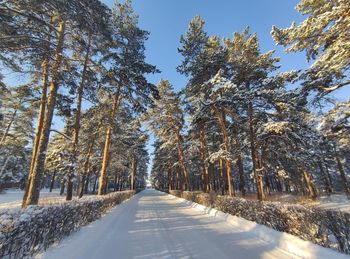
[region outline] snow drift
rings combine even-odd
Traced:
[[[222,196],[218,196],[213,193],[192,192],[170,191],[170,194],[201,204],[205,206],[215,208],[223,212],[249,220],[269,227],[278,231],[285,232],[328,248],[332,248],[340,251],[344,253],[350,254],[350,214],[344,212],[333,210],[329,210],[292,204],[284,204],[277,202],[266,202],[252,201],[234,197]]]

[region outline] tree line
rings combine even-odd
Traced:
[[[179,93],[175,92],[170,82],[164,80],[158,85],[160,99],[154,101],[155,105],[144,118],[156,136],[154,160],[151,176],[154,185],[159,189],[201,191],[207,192],[212,191],[233,196],[238,195],[243,197],[248,193],[256,193],[257,200],[265,200],[267,195],[277,192],[291,192],[308,196],[314,200],[320,193],[344,192],[350,197],[349,172],[349,101],[335,102],[330,95],[333,91],[350,85],[349,76],[350,60],[349,35],[349,18],[350,8],[346,1],[311,1],[301,0],[296,9],[307,18],[297,26],[294,22],[289,28],[281,29],[273,26],[271,34],[276,43],[285,47],[287,52],[305,52],[308,60],[313,62],[309,68],[296,71],[281,72],[280,58],[276,57],[273,50],[261,53],[257,33],[249,33],[249,28],[245,28],[242,32],[235,32],[231,39],[208,35],[204,28],[205,22],[200,16],[195,16],[189,25],[187,32],[181,36],[178,52],[182,57],[182,62],[176,70],[187,77],[187,84]]]
[[[115,190],[143,188],[146,183],[147,166],[149,158],[146,147],[148,136],[141,126],[139,116],[152,102],[152,97],[157,96],[157,88],[146,80],[146,74],[159,72],[156,67],[145,61],[145,43],[150,33],[138,27],[138,17],[133,11],[131,1],[115,2],[111,9],[97,0],[51,1],[6,0],[0,2],[0,60],[2,69],[0,77],[1,105],[0,149],[1,173],[0,177],[2,181],[12,178],[25,181],[25,192],[22,207],[38,203],[40,191],[46,178],[50,178],[52,188],[57,181],[61,181],[61,193],[66,187],[66,199],[71,201],[74,189],[80,197],[90,190],[104,196],[110,187]],[[6,74],[18,75],[20,83],[14,86],[7,84],[4,79]],[[55,115],[64,117],[64,129],[57,130],[52,125]]]

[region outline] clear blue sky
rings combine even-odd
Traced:
[[[180,46],[179,42],[180,36],[186,32],[189,23],[194,16],[198,14],[206,21],[205,28],[208,34],[231,38],[234,31],[241,31],[248,25],[251,32],[257,32],[260,41],[261,51],[265,52],[275,48],[277,56],[281,57],[281,71],[304,68],[308,66],[304,53],[284,53],[283,48],[275,45],[270,34],[271,29],[273,25],[284,28],[290,26],[293,21],[300,23],[304,18],[295,9],[298,0],[193,0],[134,0],[133,4],[135,11],[139,15],[140,27],[149,31],[150,35],[146,45],[146,49],[147,61],[157,66],[163,73],[149,77],[150,81],[157,83],[161,78],[169,80],[174,86],[177,91],[186,85],[186,78],[176,72],[176,68],[181,62],[181,57],[177,51]],[[336,96],[340,99],[344,100],[348,98],[350,94],[349,90],[344,89],[337,92]],[[114,0],[103,0],[108,6],[112,6]],[[152,152],[153,148],[149,145],[149,151]],[[153,141],[152,136],[150,145]]]

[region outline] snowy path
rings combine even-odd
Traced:
[[[51,248],[45,253],[37,257],[42,258],[63,258],[67,259],[110,258],[216,258],[298,258],[271,244],[259,239],[250,231],[245,231],[226,222],[219,218],[211,217],[196,209],[192,208],[180,199],[152,190],[142,192],[115,208],[101,219],[87,226],[73,234],[55,247]]]

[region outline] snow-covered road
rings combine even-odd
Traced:
[[[145,190],[117,207],[101,219],[83,228],[43,254],[37,257],[42,258],[86,259],[91,258],[202,258],[218,259],[223,258],[297,258],[297,257],[277,247],[275,243],[266,242],[258,238],[253,231],[247,231],[238,226],[234,226],[219,217],[211,217],[199,210],[189,206],[187,202],[169,195],[152,190]]]

